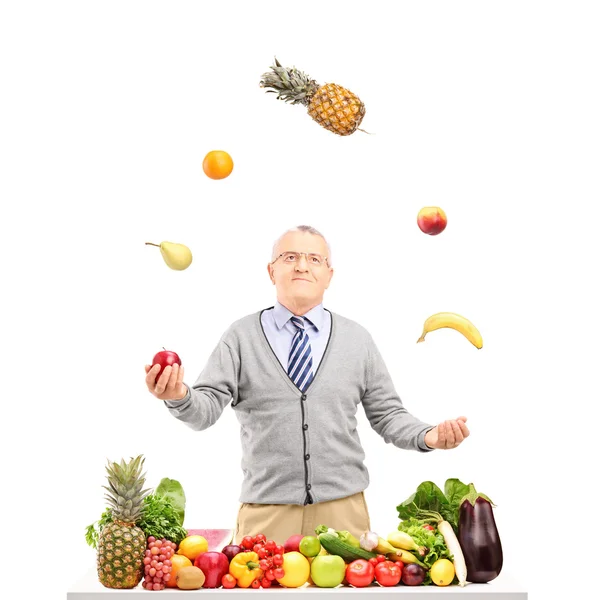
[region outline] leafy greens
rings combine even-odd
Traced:
[[[466,496],[470,487],[456,478],[446,480],[443,492],[435,483],[428,481],[422,482],[414,493],[397,507],[399,518],[405,520],[412,518],[418,518],[420,511],[431,511],[438,512],[452,527],[457,534],[458,530],[458,517],[461,500]]]
[[[163,478],[153,494],[147,495],[144,499],[144,509],[142,517],[136,524],[144,533],[146,537],[153,536],[159,539],[164,538],[178,544],[187,536],[187,530],[183,526],[185,511],[185,496],[181,484],[175,480]],[[106,508],[98,521],[86,527],[86,541],[91,547],[96,548],[100,534],[104,526],[113,521],[111,508]]]

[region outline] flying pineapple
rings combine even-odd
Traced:
[[[111,508],[113,521],[102,528],[98,540],[97,569],[100,582],[107,588],[134,588],[139,584],[144,573],[143,559],[146,547],[146,538],[144,532],[135,524],[141,520],[144,510],[144,499],[150,490],[142,490],[145,480],[145,474],[141,474],[144,459],[139,456],[126,463],[122,460],[120,464],[110,462],[106,468],[109,487],[103,486],[109,493],[105,496]]]
[[[304,73],[294,68],[283,68],[275,57],[275,65],[271,66],[272,72],[264,73],[260,82],[260,87],[269,88],[266,93],[277,93],[277,98],[293,104],[299,103],[308,107],[308,113],[315,121],[328,130],[342,136],[349,135],[358,129],[366,111],[365,106],[355,94],[340,85],[333,83],[328,83],[321,85]]]

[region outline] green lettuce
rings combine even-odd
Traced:
[[[156,496],[167,498],[177,514],[179,525],[183,526],[185,515],[185,507],[186,499],[184,491],[180,483],[176,480],[168,478],[163,478],[154,492]]]
[[[469,491],[469,486],[463,483],[458,479],[452,478],[445,481],[444,492],[432,481],[422,482],[414,493],[397,507],[399,518],[403,520],[414,518],[418,518],[420,511],[431,511],[439,513],[445,520],[449,522],[456,533],[458,532],[458,522],[460,502]]]

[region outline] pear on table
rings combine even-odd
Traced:
[[[146,244],[160,248],[161,254],[167,266],[174,270],[184,270],[189,267],[192,262],[192,254],[190,249],[183,244],[166,241],[164,241],[159,244],[157,244],[146,242]]]

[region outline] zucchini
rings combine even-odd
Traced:
[[[370,560],[369,559],[377,556],[376,554],[350,545],[341,540],[335,533],[321,533],[317,535],[321,544],[329,554],[337,555],[343,558],[346,564],[358,559]]]

